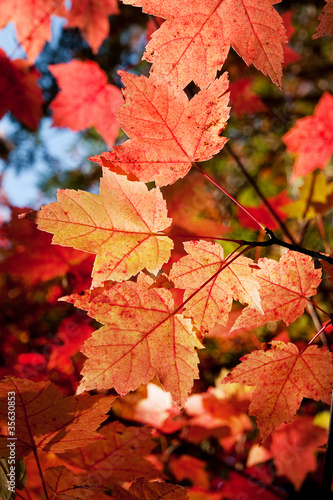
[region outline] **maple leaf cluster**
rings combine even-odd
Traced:
[[[281,138],[290,153],[297,154],[289,182],[307,175],[296,202],[283,191],[265,197],[232,148],[231,154],[261,197],[261,205],[249,208],[237,194],[232,195],[209,166],[231,142],[224,132],[230,118],[270,111],[252,88],[253,77],[239,78],[230,85],[225,65],[231,47],[247,66],[252,65],[282,90],[282,65],[300,60],[300,56],[284,46],[292,34],[291,13],[281,17],[272,0],[193,0],[185,4],[174,0],[122,0],[123,4],[140,8],[153,19],[143,59],[151,64],[149,75],[121,70],[122,91],[112,83],[96,61],[80,60],[49,65],[60,89],[50,106],[55,126],[81,130],[94,127],[111,149],[90,158],[103,171],[99,194],[75,189],[58,189],[58,199],[35,212],[11,208],[12,219],[1,227],[3,286],[20,307],[24,295],[28,304],[43,300],[47,304],[43,313],[55,330],[48,335],[34,334],[33,319],[15,327],[11,317],[8,321],[8,335],[4,342],[5,365],[0,383],[0,473],[10,486],[11,458],[15,458],[15,487],[21,498],[46,500],[75,498],[156,499],[247,498],[257,498],[259,480],[268,500],[282,497],[274,479],[284,477],[297,492],[310,472],[319,472],[320,448],[327,442],[327,407],[332,399],[333,359],[328,340],[323,348],[315,344],[323,322],[332,319],[324,300],[313,301],[319,287],[326,287],[321,268],[332,277],[332,264],[326,254],[304,250],[285,224],[287,218],[311,219],[331,209],[332,185],[323,172],[332,156],[332,95],[325,91],[310,116],[300,118]],[[121,13],[116,1],[73,0],[69,12],[61,0],[29,2],[17,0],[15,8],[4,2],[0,5],[1,23],[15,22],[18,39],[28,58],[12,60],[1,50],[2,87],[9,97],[1,101],[1,117],[9,110],[26,126],[35,131],[42,117],[44,103],[34,62],[50,34],[51,15],[66,17],[66,28],[78,27],[95,55],[109,32],[108,16]],[[220,220],[217,189],[236,203],[241,231],[261,231],[258,241],[240,239]],[[314,39],[332,32],[332,2],[326,3]],[[288,248],[282,255],[278,250],[265,257],[250,251],[263,247],[265,231],[275,245]],[[293,341],[292,329],[304,326],[311,316],[314,321],[313,334]],[[5,484],[0,490],[4,500],[15,498],[15,489]],[[207,367],[208,357],[228,360],[217,364],[219,376]],[[284,239],[278,240],[271,230],[284,230]],[[241,345],[236,361],[227,357]],[[204,179],[216,189],[205,192]],[[124,141],[116,141],[121,127]],[[55,319],[57,308],[65,314]],[[29,353],[23,343],[33,346]],[[228,480],[220,480],[227,470]]]

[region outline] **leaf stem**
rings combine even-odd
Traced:
[[[262,229],[265,230],[265,227],[249,212],[234,198],[216,182],[197,165],[195,164],[197,163],[192,163],[193,166],[208,180],[212,183],[227,196],[242,210]]]
[[[301,352],[302,355],[306,349],[311,345],[313,344],[313,343],[321,334],[328,326],[332,324],[332,319],[326,323],[317,333],[304,348]]]

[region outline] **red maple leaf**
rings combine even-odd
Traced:
[[[245,308],[237,319],[232,329],[247,328],[247,329],[266,324],[271,321],[283,320],[288,325],[290,324],[302,314],[307,303],[307,297],[314,295],[321,281],[321,269],[314,269],[314,264],[311,257],[295,252],[288,250],[281,258],[279,262],[271,259],[263,258],[258,261],[259,270],[254,270],[260,286],[260,292],[261,304],[264,314],[258,313],[255,309],[248,307]]]
[[[82,373],[85,377],[81,380],[78,392],[93,389],[106,389],[114,387],[119,394],[123,395],[150,381],[154,376],[158,376],[165,389],[171,393],[175,401],[183,405],[192,386],[194,378],[198,377],[197,364],[198,360],[195,348],[203,347],[192,330],[191,321],[178,314],[174,314],[174,306],[171,293],[167,289],[147,288],[153,281],[140,274],[138,283],[126,282],[112,287],[95,296],[94,292],[87,291],[83,294],[73,295],[62,299],[88,312],[89,315],[105,325],[94,333],[84,344],[81,350],[87,357]]]
[[[74,249],[66,248],[56,245],[51,245],[51,239],[50,235],[38,231],[35,225],[29,221],[17,219],[16,214],[23,211],[12,206],[12,220],[8,223],[4,224],[2,228],[3,233],[11,241],[11,246],[2,252],[2,260],[0,263],[0,272],[12,274],[14,276],[18,276],[29,285],[33,285],[39,282],[50,280],[58,276],[64,275],[71,269],[89,258],[88,254]]]
[[[320,23],[319,24],[316,32],[313,36],[314,39],[331,34],[332,36],[333,32],[333,1],[331,0],[325,0],[327,3],[318,19],[319,19]]]
[[[83,62],[74,60],[70,62],[49,66],[49,69],[56,78],[60,91],[50,106],[53,112],[54,125],[61,127],[68,127],[76,132],[94,126],[109,146],[113,145],[119,130],[119,124],[114,113],[117,107],[123,103],[121,91],[113,85],[107,83],[107,76],[96,63],[89,61]]]
[[[143,478],[138,478],[133,482],[128,491],[122,488],[117,486],[113,488],[113,497],[117,500],[185,500],[189,500],[186,490],[180,486],[173,484],[168,484],[164,482],[149,482]]]
[[[259,288],[259,283],[252,268],[253,260],[240,256],[218,274],[202,289],[202,285],[224,265],[224,256],[223,249],[220,245],[200,240],[184,243],[184,246],[188,254],[173,266],[170,274],[170,278],[177,288],[185,289],[184,301],[188,299],[196,290],[197,292],[187,303],[184,308],[184,314],[193,318],[195,326],[205,333],[217,323],[223,324],[227,323],[228,315],[231,310],[233,300],[237,300],[243,303],[248,303],[257,310],[259,315],[263,313],[260,303]]]
[[[151,430],[143,427],[125,426],[119,422],[115,421],[104,426],[99,431],[103,438],[80,449],[71,450],[61,456],[62,461],[67,467],[83,477],[87,477],[91,480],[98,479],[99,484],[107,486],[111,483],[116,484],[121,482],[133,480],[133,477],[143,477],[147,479],[151,479],[163,477],[149,461],[145,459],[155,447],[157,443],[153,441]]]
[[[282,138],[289,151],[298,155],[294,165],[293,173],[293,177],[304,176],[317,168],[324,168],[333,155],[333,97],[327,92],[325,92],[316,107],[312,116],[299,119],[291,130],[286,134]]]
[[[268,111],[266,106],[257,94],[251,90],[251,87],[253,80],[252,76],[251,78],[239,79],[234,83],[230,83],[230,101],[232,112],[239,118],[246,114],[254,114],[258,112]]]
[[[36,68],[26,60],[20,59],[12,61],[8,58],[4,51],[0,48],[0,67],[1,71],[0,76],[1,95],[0,96],[0,119],[9,110],[19,120],[34,131],[37,130],[42,114],[43,99],[41,90],[37,83],[40,75]]]
[[[252,215],[266,227],[272,230],[279,228],[280,226],[269,210],[264,202],[261,202],[257,207],[246,206],[247,211]],[[280,210],[291,201],[286,192],[287,191],[282,191],[282,192],[270,198],[266,198],[267,201],[274,210],[278,217],[283,221],[287,220],[287,215],[284,211]],[[237,206],[237,217],[243,227],[247,227],[258,231],[258,224],[242,210]]]
[[[226,59],[231,45],[248,65],[252,63],[265,74],[269,75],[274,83],[281,86],[283,51],[282,44],[288,42],[281,18],[272,5],[280,0],[267,0],[215,0],[208,2],[193,0],[184,4],[174,0],[163,2],[152,0],[121,0],[126,4],[142,7],[144,12],[167,19],[160,29],[154,33],[145,51],[144,58],[153,64],[151,75],[163,75],[175,81],[182,89],[193,80],[199,87],[204,88],[213,80]]]
[[[317,466],[315,454],[317,447],[326,443],[327,439],[327,430],[314,424],[311,417],[304,415],[301,417],[297,415],[295,419],[290,425],[282,424],[272,435],[272,442],[270,448],[278,474],[286,476],[293,484],[296,490],[299,490],[308,473],[316,470]]]
[[[8,397],[14,398],[15,404],[15,449],[16,457],[19,458],[37,449],[62,453],[69,449],[83,446],[102,437],[96,430],[106,418],[111,405],[115,398],[102,395],[93,396],[83,395],[78,397],[72,396],[64,398],[58,389],[49,382],[34,382],[27,380],[10,377],[3,379],[0,383],[0,417],[1,425],[0,454],[4,457],[8,456],[9,450],[7,444],[13,431],[9,430],[8,407]]]
[[[116,166],[128,173],[132,173],[144,182],[154,181],[160,186],[171,184],[180,178],[184,177],[190,169],[193,162],[207,160],[222,149],[228,139],[220,137],[229,116],[228,99],[229,99],[227,74],[223,75],[212,83],[207,89],[201,91],[189,101],[182,89],[167,81],[163,83],[152,78],[119,72],[126,87],[124,91],[125,99],[125,104],[118,109],[116,114],[124,130],[131,139],[120,145],[115,147],[112,152],[103,153],[99,162],[103,165],[109,164],[111,169]],[[98,161],[98,156],[93,158]]]
[[[66,17],[66,11],[64,5],[64,0],[13,0],[9,2],[5,1],[1,1],[0,6],[0,28],[4,27],[11,21],[15,22],[18,41],[24,48],[29,59],[35,60],[44,46],[45,42],[51,39],[51,16],[54,15]]]
[[[293,343],[286,344],[280,341],[272,341],[265,351],[255,351],[241,358],[241,363],[234,368],[222,381],[223,384],[236,382],[245,385],[255,386],[249,413],[257,417],[257,424],[263,441],[282,423],[290,423],[294,418],[303,398],[305,397],[330,403],[333,374],[333,355],[327,350],[313,346],[308,347],[302,354]]]
[[[58,201],[43,207],[36,215],[31,216],[35,221],[40,229],[54,234],[53,242],[66,246],[71,246],[77,249],[96,254],[96,258],[93,271],[93,286],[100,286],[107,280],[121,281],[129,278],[145,268],[154,273],[158,272],[164,263],[169,259],[173,243],[168,237],[163,235],[162,230],[169,226],[171,221],[167,216],[166,206],[159,188],[153,189],[149,191],[144,183],[130,181],[124,176],[115,174],[105,168],[100,190],[100,195],[92,194],[88,192],[69,190],[58,190]]]
[[[82,32],[89,43],[94,53],[98,52],[98,50],[104,39],[108,36],[109,30],[109,21],[108,17],[115,14],[119,14],[118,0],[72,0],[71,10],[68,15],[68,22],[66,27],[78,27]]]

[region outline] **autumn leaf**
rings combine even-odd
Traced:
[[[234,324],[231,331],[241,328],[251,328],[266,324],[272,321],[282,320],[288,325],[290,324],[302,314],[308,302],[307,298],[316,294],[316,289],[319,285],[321,281],[321,269],[314,269],[314,263],[311,257],[295,252],[288,250],[281,258],[279,262],[268,258],[259,259],[258,264],[260,269],[255,271],[255,275],[258,280],[260,290],[261,306],[264,312],[264,316],[249,306],[244,309]]]
[[[291,343],[286,344],[280,341],[272,341],[264,351],[255,351],[241,358],[241,362],[222,380],[222,384],[237,382],[244,385],[255,386],[249,413],[257,417],[257,423],[260,433],[262,442],[282,423],[290,423],[294,418],[303,398],[309,398],[329,404],[331,400],[331,392],[333,376],[333,354],[326,350],[315,346],[310,346],[303,352],[299,352],[298,347]]]
[[[49,69],[56,79],[60,90],[50,107],[53,112],[54,125],[61,127],[69,127],[71,130],[78,131],[94,126],[109,146],[112,146],[119,132],[119,124],[114,113],[117,107],[123,103],[121,91],[113,85],[107,83],[107,76],[95,62],[89,61],[84,62],[72,60],[71,62],[54,65],[50,65]]]
[[[280,0],[215,0],[204,3],[200,0],[193,0],[184,4],[174,0],[166,2],[157,2],[153,0],[121,0],[126,4],[142,7],[144,12],[167,19],[160,29],[154,33],[146,48],[144,58],[153,64],[151,71],[152,76],[164,75],[174,80],[182,89],[193,80],[200,88],[204,88],[215,79],[217,70],[220,70],[228,55],[230,45],[242,57],[246,64],[253,64],[266,75],[269,75],[274,83],[281,87],[283,52],[282,44],[288,42],[283,25],[282,20],[272,5]]]
[[[69,246],[88,252],[97,254],[93,271],[93,286],[102,285],[105,280],[121,281],[129,278],[145,268],[153,273],[157,273],[164,263],[169,259],[173,243],[168,237],[155,235],[170,225],[171,220],[167,218],[166,206],[159,188],[149,190],[142,182],[130,182],[127,178],[104,169],[104,176],[101,180],[100,196],[89,192],[69,190],[58,190],[58,201],[43,207],[37,214],[35,221],[40,229],[54,234],[53,242],[65,246]]]
[[[209,488],[209,478],[204,466],[206,465],[204,461],[186,454],[179,457],[171,457],[169,464],[172,472],[178,483],[186,479],[190,480],[194,485],[199,485],[205,488]]]
[[[99,431],[104,438],[79,449],[69,451],[61,457],[66,466],[78,474],[88,478],[92,481],[98,479],[99,484],[105,486],[131,480],[136,477],[143,477],[147,479],[159,478],[163,476],[146,458],[156,446],[157,443],[152,439],[152,434],[150,429],[143,427],[125,426],[117,421],[106,425]]]
[[[219,152],[228,140],[220,136],[229,116],[228,100],[229,96],[227,74],[223,75],[206,89],[201,91],[189,101],[182,89],[177,87],[171,82],[162,82],[151,77],[138,76],[121,71],[119,72],[126,87],[124,91],[125,104],[118,109],[116,114],[124,131],[131,139],[120,145],[115,147],[112,152],[107,152],[102,154],[99,161],[103,166],[109,164],[110,168],[119,167],[126,172],[135,174],[141,181],[148,182],[153,180],[160,186],[171,184],[180,178],[184,177],[191,167],[192,163],[208,160],[215,154]],[[98,161],[98,156],[93,159]]]
[[[51,236],[38,230],[34,224],[26,220],[21,220],[17,218],[17,213],[23,210],[12,207],[12,219],[2,227],[3,234],[10,239],[11,244],[7,250],[2,252],[2,260],[0,263],[0,272],[7,273],[20,278],[30,286],[42,281],[46,281],[65,274],[91,256],[86,253],[56,245],[51,245]]]
[[[168,500],[188,500],[189,498],[185,489],[180,486],[173,484],[168,484],[164,482],[149,482],[142,478],[137,478],[127,491],[122,488],[116,486],[113,490],[113,497],[117,500],[161,500],[159,499]]]
[[[58,453],[62,453],[69,449],[80,447],[101,438],[100,434],[95,431],[107,417],[106,413],[108,412],[115,398],[113,395],[108,397],[100,395],[95,396],[83,395],[77,397],[73,396],[64,398],[59,390],[49,382],[35,382],[28,380],[11,377],[3,379],[0,383],[0,415],[1,427],[0,450],[1,456],[8,456],[9,450],[7,446],[11,435],[8,429],[8,397],[15,397],[15,451],[17,459],[36,449]]]
[[[333,183],[328,181],[323,171],[316,171],[305,177],[304,182],[299,191],[299,199],[293,201],[289,200],[283,208],[283,211],[290,217],[296,217],[300,219],[309,219],[313,218],[318,214],[326,213],[332,207],[333,191]]]
[[[7,111],[11,111],[16,118],[30,128],[36,132],[42,115],[42,108],[43,102],[42,91],[38,85],[38,81],[40,75],[36,68],[27,61],[23,59],[19,59],[12,61],[9,59],[4,51],[0,48],[0,66],[1,70],[0,81],[1,90],[0,101],[0,118],[2,118]]]
[[[274,230],[280,227],[276,220],[268,209],[265,203],[261,202],[259,205],[254,207],[246,205],[246,209],[255,219],[259,220],[264,227]],[[266,200],[274,210],[281,221],[285,221],[287,217],[284,209],[286,204],[290,203],[291,201],[285,190],[270,198],[268,196]],[[258,231],[258,224],[237,206],[237,216],[239,221],[243,227],[247,227]]]
[[[261,99],[251,88],[253,78],[249,78],[239,79],[235,82],[230,84],[230,101],[232,112],[238,117],[236,118],[241,118],[245,114],[254,114],[260,112],[264,112],[268,110],[266,106]]]
[[[72,2],[71,9],[68,15],[68,22],[66,27],[78,27],[90,45],[94,53],[97,53],[100,46],[105,38],[107,38],[109,31],[109,21],[108,17],[115,14],[119,14],[118,0],[105,0],[102,2],[99,0],[73,0]]]
[[[55,467],[51,467],[46,470],[44,474],[44,479],[50,500],[67,500],[73,498],[82,500],[91,497],[96,494],[97,487],[92,488],[87,485],[87,481],[73,474],[73,472],[69,470],[64,466],[57,466]]]
[[[290,41],[295,31],[295,28],[292,23],[293,11],[289,9],[289,11],[284,12],[281,16],[289,41]],[[290,64],[292,64],[298,61],[302,58],[300,54],[295,51],[289,44],[284,46],[284,67]]]
[[[333,1],[331,0],[324,0],[328,3],[325,5],[321,14],[318,18],[320,22],[317,29],[316,33],[314,34],[312,38],[315,39],[324,36],[333,34]]]
[[[252,267],[253,261],[245,257],[241,256],[223,270],[205,286],[201,288],[204,283],[221,269],[225,262],[223,248],[217,244],[201,240],[183,243],[188,254],[173,266],[169,276],[177,288],[185,289],[184,301],[188,299],[196,290],[197,292],[184,307],[184,314],[193,318],[197,328],[205,333],[217,323],[226,324],[232,305],[233,299],[250,305],[257,310],[259,315],[263,313],[260,303],[259,284]]]
[[[287,425],[283,424],[272,434],[272,442],[270,448],[278,474],[286,476],[292,483],[297,491],[300,490],[301,486],[309,472],[315,471],[317,467],[315,452],[318,446],[326,444],[327,438],[327,430],[318,426],[313,423],[313,418],[309,416],[304,415],[301,417],[297,415],[293,422]]]
[[[170,392],[177,403],[183,405],[192,386],[194,378],[198,377],[197,364],[198,360],[195,348],[202,347],[192,330],[191,321],[178,314],[173,315],[174,307],[171,293],[165,289],[148,289],[144,277],[140,276],[139,283],[129,282],[118,284],[96,296],[88,291],[83,295],[73,295],[63,299],[88,312],[89,315],[105,325],[94,333],[84,344],[81,350],[87,357],[82,373],[84,377],[79,384],[78,392],[93,389],[108,389],[113,387],[121,396],[137,388],[142,384],[147,384],[154,376],[158,377],[165,389]]]
[[[54,15],[66,17],[66,12],[63,0],[13,0],[9,2],[5,1],[1,1],[0,8],[0,28],[4,27],[11,21],[15,21],[16,30],[18,41],[24,48],[27,54],[29,60],[35,60],[43,48],[46,41],[51,40],[51,16]]]
[[[187,440],[194,443],[199,443],[212,437],[216,438],[225,450],[231,450],[239,440],[244,433],[252,430],[253,426],[249,417],[247,414],[248,410],[250,397],[249,392],[242,391],[243,387],[239,386],[238,395],[223,395],[221,390],[221,386],[217,389],[211,387],[205,392],[191,395],[186,403],[185,408],[186,413],[190,418],[187,427],[183,426],[182,436]]]
[[[89,337],[90,337],[94,329],[89,323],[89,318],[75,314],[64,319],[59,326],[56,338],[57,343],[49,354],[47,366],[48,370],[57,369],[61,372],[68,372],[73,368],[73,364],[71,357],[78,353],[84,341]]]
[[[288,151],[297,155],[293,170],[293,178],[306,175],[317,168],[324,168],[330,159],[333,153],[333,97],[327,92],[325,92],[316,107],[313,116],[302,118],[298,120],[293,128],[286,134],[282,138],[287,147]]]
[[[184,229],[188,233],[192,234],[202,235],[203,227],[205,236],[217,237],[226,233],[230,228],[220,222],[220,215],[218,203],[214,196],[214,192],[204,186],[201,172],[193,170],[188,175],[185,183],[181,180],[169,186],[165,186],[162,191],[167,203],[168,209],[168,215],[173,219],[172,230],[172,234],[184,233]]]

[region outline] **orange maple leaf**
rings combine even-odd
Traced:
[[[150,482],[142,478],[138,478],[133,482],[128,491],[122,488],[117,486],[113,488],[113,497],[117,500],[161,500],[159,499],[168,500],[189,500],[186,489],[174,484],[162,482]]]
[[[281,87],[283,52],[282,44],[288,42],[281,18],[272,5],[281,0],[213,0],[209,2],[194,0],[185,4],[175,0],[164,2],[157,0],[121,0],[126,4],[142,7],[144,12],[167,19],[160,29],[155,32],[146,48],[144,58],[153,64],[151,71],[152,75],[163,75],[175,81],[182,89],[193,80],[199,87],[204,88],[215,79],[216,73],[226,60],[231,45],[248,65],[252,63],[262,72],[269,75],[274,83]]]
[[[11,21],[15,22],[18,41],[24,48],[29,59],[34,61],[41,51],[44,46],[45,42],[51,39],[51,15],[66,17],[66,12],[64,4],[64,0],[14,0],[10,1],[2,0],[0,4],[0,28],[4,27]]]
[[[119,124],[114,113],[116,108],[122,104],[123,100],[121,91],[113,85],[107,83],[107,76],[97,64],[91,61],[84,62],[73,60],[71,62],[54,65],[50,65],[49,69],[57,80],[57,83],[61,90],[53,101],[50,107],[53,112],[54,125],[61,127],[69,127],[71,130],[78,131],[94,126],[109,146],[113,145],[119,131]]]
[[[330,404],[333,375],[333,354],[326,350],[313,345],[308,347],[304,352],[299,352],[298,347],[291,343],[286,344],[280,341],[271,341],[266,351],[256,351],[241,358],[241,362],[222,380],[222,384],[235,382],[245,385],[255,386],[251,404],[249,410],[251,415],[256,416],[262,442],[282,423],[290,423],[294,418],[303,398],[305,397]]]
[[[315,39],[323,36],[330,35],[328,34],[333,35],[333,1],[331,0],[324,0],[328,3],[325,5],[321,14],[318,18],[320,22],[315,33],[312,38]]]
[[[105,280],[123,281],[145,268],[153,273],[157,273],[164,263],[169,259],[173,243],[168,237],[155,235],[170,225],[171,220],[167,218],[167,209],[159,188],[148,190],[145,184],[141,182],[134,182],[127,180],[126,176],[118,175],[104,168],[104,176],[101,180],[100,196],[83,191],[63,190],[58,191],[58,201],[45,206],[37,213],[35,221],[40,229],[54,234],[53,242],[65,246],[69,246],[88,252],[97,254],[92,274],[93,278],[93,286],[101,286]]]
[[[44,474],[44,480],[48,493],[49,500],[67,500],[72,498],[83,500],[87,498],[90,498],[97,493],[99,488],[94,484],[90,485],[86,483],[92,482],[85,478],[79,477],[69,470],[64,466],[57,466],[55,467],[49,467]]]
[[[36,131],[42,115],[42,108],[43,102],[42,92],[37,83],[40,76],[39,72],[30,63],[23,59],[19,59],[12,61],[9,59],[4,51],[0,49],[0,66],[1,70],[0,79],[1,92],[0,99],[0,119],[9,109],[17,119],[21,121],[32,130]]]
[[[326,443],[327,439],[327,430],[314,424],[312,417],[304,415],[296,416],[295,420],[290,424],[283,424],[272,434],[272,442],[270,448],[278,474],[286,476],[292,483],[297,491],[299,490],[308,473],[316,470],[317,466],[315,454],[317,447]]]
[[[184,314],[193,318],[196,326],[201,331],[206,332],[213,327],[215,323],[226,324],[232,305],[233,299],[248,304],[257,310],[259,315],[263,313],[260,303],[259,288],[259,283],[251,266],[255,265],[251,259],[241,256],[224,269],[204,287],[200,289],[204,283],[218,271],[225,263],[223,248],[217,244],[200,240],[183,243],[188,255],[182,258],[171,269],[170,278],[178,288],[185,289],[184,301],[197,290],[197,292],[184,307]]]
[[[0,456],[8,456],[9,450],[8,445],[12,431],[8,429],[8,397],[15,398],[15,451],[17,459],[34,450],[51,451],[55,453],[62,453],[67,450],[83,446],[103,437],[95,431],[107,417],[107,413],[115,398],[114,396],[105,397],[101,395],[93,396],[88,395],[74,396],[64,398],[59,390],[49,382],[39,382],[35,383],[29,380],[9,377],[0,381],[0,420],[1,424],[0,451]]]
[[[190,169],[193,162],[208,160],[222,149],[227,139],[220,136],[224,128],[229,115],[228,101],[229,97],[228,89],[228,81],[226,73],[212,83],[207,89],[200,92],[189,101],[182,89],[167,81],[163,82],[141,76],[119,72],[126,87],[124,91],[125,99],[125,104],[118,109],[116,114],[124,130],[131,139],[120,145],[115,147],[112,152],[107,152],[102,154],[99,161],[102,165],[110,164],[110,169],[114,166],[119,167],[127,173],[131,172],[144,182],[154,181],[160,186],[171,184],[180,178],[184,177]],[[98,161],[99,156],[93,159]]]
[[[68,451],[65,455],[61,455],[62,460],[66,466],[78,474],[88,477],[90,480],[97,479],[100,485],[110,486],[110,483],[115,484],[126,481],[132,481],[134,477],[143,477],[147,479],[151,479],[159,477],[164,477],[155,468],[151,463],[143,458],[149,455],[157,443],[153,441],[152,437],[151,430],[145,427],[126,427],[121,423],[116,421],[102,427],[100,431],[104,438],[79,449]]]
[[[96,296],[93,292],[69,296],[62,299],[72,303],[76,306],[87,311],[89,315],[105,325],[94,333],[84,344],[81,350],[87,357],[82,373],[84,377],[79,384],[78,393],[92,389],[108,389],[114,387],[119,394],[123,395],[138,388],[142,384],[147,384],[154,376],[158,377],[165,389],[171,393],[175,401],[183,405],[192,386],[194,378],[198,377],[197,363],[198,359],[195,348],[202,348],[201,344],[192,330],[191,321],[178,314],[173,314],[174,304],[170,291],[165,289],[146,289],[152,283],[143,275],[139,275],[138,283],[128,282],[118,284]]]
[[[302,314],[308,302],[307,298],[316,294],[316,289],[319,285],[321,281],[321,269],[314,269],[313,259],[309,256],[288,250],[282,257],[279,262],[271,259],[263,258],[258,261],[259,270],[254,270],[260,286],[260,290],[261,306],[264,312],[264,316],[249,306],[244,309],[234,324],[231,331],[241,328],[252,328],[266,324],[271,321],[283,320],[288,325],[290,324]]]
[[[291,130],[286,134],[282,138],[289,151],[298,155],[295,162],[293,170],[293,177],[305,176],[317,168],[324,168],[333,155],[333,96],[327,92],[325,92],[318,103],[312,116],[299,119]]]
[[[90,0],[72,0],[71,10],[68,15],[68,22],[66,27],[77,27],[82,31],[84,36],[89,43],[94,53],[97,53],[100,46],[105,38],[107,38],[109,31],[109,21],[108,16],[116,14],[119,14],[118,0]]]

